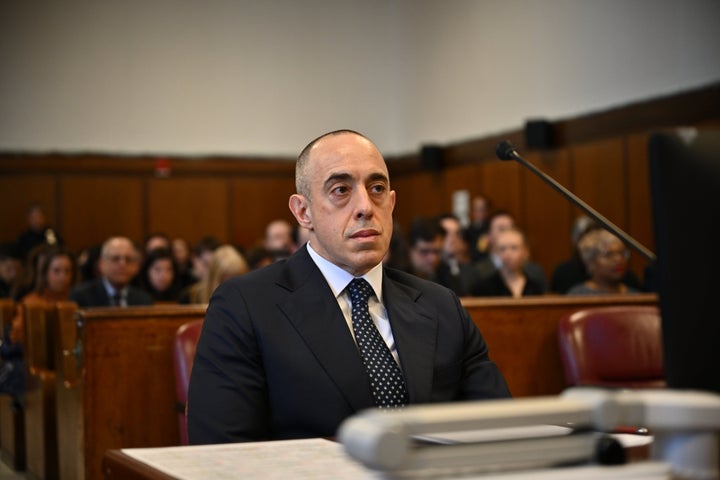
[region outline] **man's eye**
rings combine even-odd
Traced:
[[[348,192],[349,191],[348,187],[344,186],[339,186],[332,189],[332,193],[338,195],[342,195]]]
[[[375,193],[382,193],[386,191],[386,189],[385,185],[381,184],[379,184],[371,186],[371,191]]]

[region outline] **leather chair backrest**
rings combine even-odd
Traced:
[[[583,385],[636,388],[664,387],[663,354],[660,311],[656,306],[615,306],[588,309],[575,312],[561,318],[558,330],[559,347],[568,386]]]
[[[176,390],[178,405],[178,409],[181,445],[188,445],[186,414],[187,396],[189,384],[197,343],[202,329],[203,321],[197,320],[185,324],[178,328],[174,341],[173,350]]]

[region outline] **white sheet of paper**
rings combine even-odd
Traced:
[[[366,469],[346,455],[341,444],[323,439],[310,439],[199,446],[155,448],[123,449],[123,453],[147,464],[167,474],[182,480],[219,480],[245,478],[276,480],[294,479],[299,480],[354,480],[378,478],[378,474]]]
[[[322,439],[293,440],[200,446],[122,449],[125,454],[179,480],[235,480],[239,478],[248,478],[264,480],[376,480],[389,478],[382,474],[365,468],[344,453],[342,444]],[[501,473],[488,475],[464,475],[461,480],[565,480],[588,479],[597,480],[622,479],[667,480],[671,479],[669,465],[662,462],[641,462],[616,467],[586,466]],[[435,476],[433,480],[447,480],[454,477]]]

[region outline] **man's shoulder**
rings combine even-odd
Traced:
[[[82,282],[74,287],[70,292],[69,299],[76,302],[81,306],[89,306],[92,304],[101,302],[103,289],[104,288],[100,279],[93,279]]]
[[[391,268],[384,268],[385,275],[386,279],[392,282],[397,286],[416,290],[422,293],[437,296],[445,296],[452,295],[452,291],[439,283],[421,278],[415,275],[399,270]]]
[[[80,283],[75,286],[72,290],[71,294],[86,294],[90,292],[97,291],[99,287],[102,287],[102,283],[100,279],[90,279],[92,280],[87,280]]]
[[[312,260],[305,247],[287,258],[282,259],[263,267],[240,276],[234,277],[228,282],[238,288],[266,288],[270,285],[277,285],[289,289],[297,289],[311,280],[315,280],[322,277],[319,269]]]

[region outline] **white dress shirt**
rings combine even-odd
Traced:
[[[308,242],[307,248],[311,258],[318,267],[329,285],[342,311],[349,329],[355,338],[351,319],[352,303],[345,287],[356,277],[319,255]],[[370,285],[373,289],[375,296],[371,296],[368,301],[369,312],[380,334],[387,345],[396,361],[399,365],[399,359],[386,309],[382,302],[382,262],[362,276]]]

